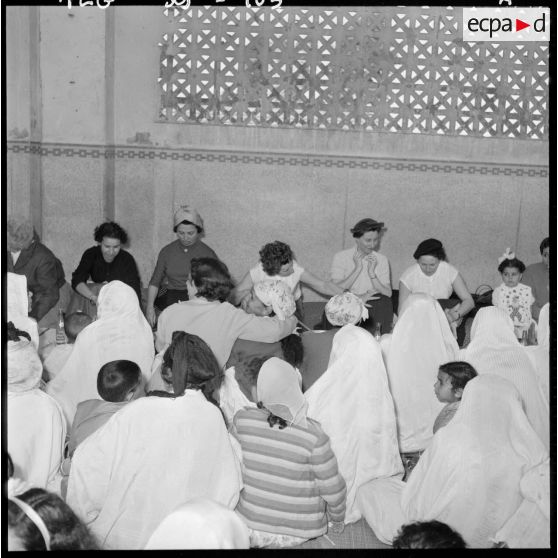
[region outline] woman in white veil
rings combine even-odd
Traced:
[[[141,311],[136,293],[131,287],[120,281],[112,281],[102,287],[98,299],[97,320],[83,329],[77,338],[71,355],[63,368],[52,381],[47,384],[47,392],[57,399],[63,409],[69,425],[72,423],[78,403],[90,399],[100,398],[97,389],[97,376],[101,366],[111,361],[124,359],[136,362],[141,369],[144,382],[149,379],[154,355],[154,345],[152,331]]]

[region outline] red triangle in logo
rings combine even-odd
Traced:
[[[526,23],[523,21],[519,19],[516,19],[516,32],[526,28],[531,26],[529,25],[531,24]]]

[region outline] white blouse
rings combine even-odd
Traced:
[[[456,268],[444,261],[441,260],[436,271],[433,275],[428,276],[423,273],[418,263],[414,264],[405,270],[401,276],[400,281],[408,288],[411,293],[425,293],[437,299],[446,299],[450,297],[453,291],[453,283],[458,276],[458,272]]]

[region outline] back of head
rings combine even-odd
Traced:
[[[540,252],[542,256],[544,250],[547,248],[549,248],[550,244],[549,237],[545,237],[540,244]]]
[[[400,549],[439,549],[466,548],[466,544],[461,535],[446,524],[439,521],[434,520],[432,521],[419,521],[407,524],[402,526],[397,536],[393,541],[393,548]]]
[[[334,296],[326,303],[325,310],[325,314],[328,321],[334,326],[343,326],[349,324],[356,324],[362,320],[366,320],[369,316],[368,310],[360,298],[351,292],[346,292]]]
[[[78,311],[70,314],[65,318],[64,325],[64,329],[67,336],[70,342],[74,342],[78,335],[85,327],[93,322],[92,318],[87,314],[83,312]]]
[[[249,549],[249,530],[235,512],[216,502],[202,498],[196,498],[181,506],[168,515],[159,525],[152,534],[145,548],[151,550],[160,549]]]
[[[29,219],[19,215],[11,215],[7,221],[7,246],[9,251],[16,252],[28,248],[32,243],[34,235],[34,228],[32,223]]]
[[[41,488],[32,488],[12,499],[8,500],[8,515],[9,543],[15,543],[24,550],[76,550],[97,549],[97,544],[87,528],[80,520],[72,510],[60,497]]]
[[[114,318],[129,318],[141,314],[138,298],[134,290],[127,284],[118,280],[113,280],[102,287],[98,295],[97,308],[97,314],[99,319]]]
[[[111,402],[124,402],[139,384],[141,379],[141,371],[139,367],[135,362],[128,360],[116,360],[107,363],[102,366],[98,374],[97,381],[97,389],[99,394],[103,400]]]
[[[198,297],[203,297],[210,301],[218,301],[223,302],[227,300],[234,286],[230,274],[226,265],[219,260],[212,258],[194,258],[191,262],[191,275],[192,281],[196,287]]]
[[[215,356],[205,341],[198,336],[181,331],[174,331],[172,340],[163,357],[162,376],[165,381],[172,384],[174,395],[178,397],[184,394],[186,389],[200,389],[209,401],[214,402],[212,394],[214,390],[219,388],[222,378],[222,373]]]
[[[283,338],[280,342],[283,354],[283,359],[295,368],[299,368],[303,362],[304,354],[304,350],[301,337],[298,335],[293,333]]]

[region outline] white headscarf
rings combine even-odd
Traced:
[[[264,305],[272,307],[275,314],[281,321],[292,316],[296,309],[296,305],[291,288],[283,281],[279,280],[267,280],[255,283],[254,287],[254,291],[256,295]]]
[[[308,415],[319,422],[331,441],[331,446],[339,464],[339,470],[347,485],[347,507],[345,523],[351,523],[358,520],[362,514],[354,499],[360,486],[375,478],[392,476],[404,472],[398,449],[395,413],[380,348],[377,342],[369,332],[357,326],[347,324],[334,335],[327,371],[304,393],[309,405]]]
[[[43,368],[36,350],[32,343],[25,338],[17,342],[9,341],[7,346],[8,362],[8,384],[7,388],[9,393],[19,393],[32,390],[39,387]]]
[[[479,374],[496,374],[509,380],[515,385],[521,396],[524,409],[531,424],[547,448],[549,447],[549,407],[542,388],[537,378],[537,374],[523,346],[519,344],[514,334],[513,323],[506,311],[496,307],[491,306],[480,309],[474,319],[471,329],[471,340],[467,348],[460,351],[460,359],[468,362],[476,369]]]
[[[537,377],[547,401],[549,401],[549,382],[550,370],[549,366],[550,348],[549,313],[549,303],[546,303],[542,308],[539,315],[537,334],[538,345],[524,347],[537,373]]]
[[[421,457],[402,492],[401,505],[407,521],[436,520],[446,523],[461,534],[468,545],[474,548],[487,548],[492,546],[494,535],[521,504],[520,481],[526,471],[544,462],[547,452],[523,413],[518,392],[512,383],[493,375],[481,375],[468,382],[464,390],[459,409],[450,423],[436,433],[432,443]]]
[[[28,308],[29,304],[28,300],[27,281],[26,276],[9,272],[7,274],[7,309],[8,321],[12,321],[16,328],[29,333],[33,344],[38,351],[39,345],[38,323],[32,318],[28,317]]]
[[[273,356],[263,364],[258,375],[256,389],[258,402],[262,402],[267,410],[291,424],[306,427],[307,423],[306,419],[308,404],[301,390],[301,376],[288,362]]]
[[[544,462],[528,470],[521,479],[520,486],[521,494],[524,498],[519,508],[496,535],[495,539],[500,542],[505,542],[509,548],[549,548],[551,539],[550,530],[550,468],[549,458]]]
[[[165,518],[156,529],[145,546],[145,550],[182,549],[249,549],[249,530],[236,513],[213,501],[205,498],[194,499],[179,507]]]
[[[433,436],[432,429],[434,421],[444,405],[437,400],[433,389],[440,365],[456,359],[459,349],[443,310],[434,298],[425,294],[411,294],[405,302],[390,339],[387,335],[382,337],[382,345],[389,346],[386,350],[386,365],[391,393],[394,401],[398,426],[399,446],[401,452],[411,452],[425,449]]]
[[[97,320],[82,330],[77,338],[72,352],[64,367],[47,386],[47,392],[57,399],[62,407],[69,424],[72,423],[78,403],[88,399],[100,399],[97,389],[97,378],[100,368],[109,361],[125,359],[138,363],[145,381],[149,379],[154,355],[154,348],[152,330],[142,314],[136,294],[132,288],[120,281],[112,281],[101,288],[98,299]]]
[[[351,292],[346,292],[334,296],[326,303],[325,310],[326,317],[331,324],[335,326],[343,326],[347,324],[357,324],[359,321],[368,319],[369,315],[367,308],[361,299]]]

